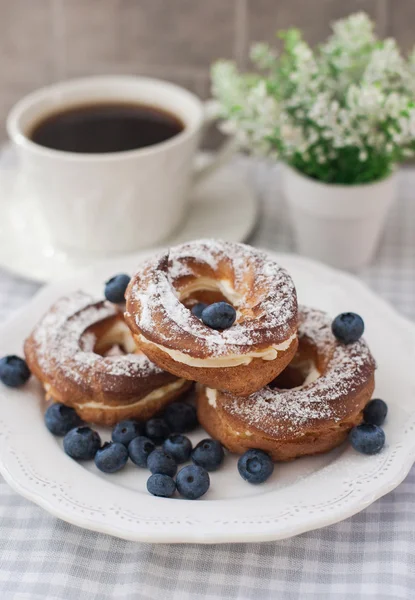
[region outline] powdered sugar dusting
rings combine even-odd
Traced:
[[[92,326],[103,320],[122,315],[120,309],[115,305],[105,301],[100,301],[82,292],[78,292],[57,301],[37,326],[32,334],[36,347],[36,354],[39,366],[48,375],[53,376],[57,369],[65,377],[77,383],[87,386],[97,374],[103,375],[143,378],[148,377],[155,373],[162,373],[161,369],[149,361],[147,357],[142,354],[130,354],[103,357],[93,352],[96,340],[95,335],[87,330]]]
[[[264,253],[249,246],[214,240],[202,240],[174,247],[167,253],[147,262],[137,273],[127,295],[127,311],[133,315],[138,330],[149,340],[191,355],[195,352],[211,357],[250,352],[253,348],[281,343],[290,337],[295,330],[297,310],[295,287],[288,273]],[[238,308],[238,316],[234,325],[225,331],[216,331],[206,326],[180,302],[180,292],[190,281],[200,277],[209,277],[213,280],[225,281],[241,298]]]
[[[238,417],[246,424],[256,427],[273,436],[301,433],[305,425],[312,422],[330,420],[335,423],[343,419],[347,399],[366,384],[373,374],[375,364],[368,347],[364,339],[347,346],[338,343],[331,331],[331,320],[326,314],[316,310],[301,307],[299,314],[299,340],[306,338],[314,344],[319,355],[326,355],[328,360],[324,374],[313,382],[299,389],[277,390],[268,386],[246,398],[237,398],[228,394],[220,394],[220,402],[223,410]]]

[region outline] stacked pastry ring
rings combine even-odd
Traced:
[[[46,397],[73,407],[82,419],[101,424],[112,425],[124,419],[134,418],[141,420],[148,419],[177,397],[189,387],[190,383],[162,370],[141,353],[137,353],[133,339],[124,321],[122,311],[118,306],[105,301],[96,301],[90,296],[81,292],[77,292],[56,302],[36,327],[25,343],[25,355],[29,367],[42,383],[46,391]],[[122,350],[114,355],[105,351],[118,346]]]
[[[264,253],[242,244],[207,240],[180,245],[145,262],[131,280],[126,292],[126,310],[107,301],[97,301],[81,291],[57,301],[26,340],[25,353],[30,370],[42,381],[47,397],[73,407],[83,420],[109,425],[128,419],[147,420],[183,393],[196,380],[199,421],[206,431],[231,451],[241,454],[250,448],[263,449],[275,460],[286,460],[327,451],[343,442],[351,428],[361,422],[363,409],[373,393],[375,364],[365,340],[343,345],[332,333],[332,320],[323,312],[303,307],[298,311],[295,287],[288,273]],[[190,310],[195,302],[213,303],[227,301],[236,320],[228,329],[210,327]]]
[[[297,304],[295,288],[289,274],[264,253],[245,245],[210,240],[184,244],[158,256],[144,264],[132,279],[126,293],[126,322],[133,333],[138,347],[154,362],[175,375],[243,396],[253,393],[274,379],[292,359],[297,347]],[[196,299],[206,298],[210,295],[222,297],[236,309],[236,322],[230,329],[220,331],[209,328],[188,309],[189,304]]]
[[[313,309],[301,308],[299,314],[299,350],[289,368],[273,383],[247,397],[242,397],[200,386],[198,396],[198,414],[201,425],[232,452],[243,453],[249,448],[263,449],[275,460],[288,460],[301,456],[326,452],[344,441],[350,429],[361,422],[363,409],[373,393],[375,364],[368,347],[362,339],[350,345],[340,344],[332,334],[331,321],[326,314]]]

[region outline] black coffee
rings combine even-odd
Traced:
[[[119,152],[136,149],[157,144],[175,136],[183,130],[183,123],[175,116],[169,113],[150,106],[117,102],[108,102],[72,107],[47,116],[35,125],[29,133],[30,139],[39,145],[58,150],[80,153],[100,153]]]

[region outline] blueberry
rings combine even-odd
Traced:
[[[383,400],[379,399],[372,399],[366,406],[363,411],[363,415],[365,423],[373,425],[381,426],[384,422],[386,418],[388,410],[387,404]]]
[[[385,443],[385,434],[382,428],[376,425],[368,424],[363,424],[352,428],[351,432],[350,430],[349,439],[352,446],[358,452],[369,455],[377,454],[383,447]]]
[[[364,323],[362,318],[357,314],[350,312],[339,314],[332,323],[332,331],[335,337],[341,342],[345,344],[350,344],[358,341],[362,337],[364,330]]]
[[[176,484],[174,480],[169,476],[164,474],[156,473],[151,475],[147,482],[147,489],[152,495],[160,497],[171,497],[174,493],[176,489]]]
[[[130,420],[126,420],[118,423],[114,428],[112,432],[112,440],[119,443],[123,444],[127,447],[130,442],[136,437],[140,436],[143,432],[143,426],[139,423],[135,421]]]
[[[206,307],[203,311],[201,317],[204,324],[211,328],[219,330],[230,328],[236,320],[236,311],[233,306],[225,302],[217,302]]]
[[[61,403],[54,403],[47,408],[44,418],[46,426],[51,433],[58,436],[63,436],[71,430],[81,424],[81,420],[74,409]]]
[[[63,442],[65,452],[74,459],[79,460],[88,460],[93,458],[101,445],[101,440],[98,433],[87,426],[79,427],[70,430],[65,436]]]
[[[186,436],[179,434],[172,434],[163,442],[163,450],[172,456],[175,460],[177,464],[184,463],[189,459],[192,449],[192,445],[190,440]]]
[[[109,279],[105,284],[105,296],[107,300],[113,303],[123,303],[125,300],[125,295],[126,289],[130,281],[130,277],[126,274],[119,274]]]
[[[208,305],[205,303],[200,302],[192,307],[191,309],[191,313],[195,316],[200,319],[203,311]]]
[[[95,463],[98,469],[106,473],[113,473],[122,469],[126,465],[128,458],[128,450],[122,443],[114,442],[107,442],[95,453]]]
[[[189,432],[196,428],[198,424],[196,409],[193,405],[183,402],[176,402],[167,407],[164,413],[164,418],[168,426],[172,432],[179,433]]]
[[[148,438],[152,440],[155,445],[161,445],[168,436],[170,434],[170,430],[166,422],[163,418],[153,418],[146,422],[145,427],[145,434]]]
[[[155,445],[151,440],[144,436],[140,436],[133,439],[128,446],[128,451],[130,458],[135,465],[142,467],[146,469],[148,456],[155,450]]]
[[[153,474],[156,473],[168,475],[172,477],[176,474],[177,468],[176,462],[172,456],[164,451],[160,449],[156,449],[148,456],[147,465],[148,468]]]
[[[177,489],[181,496],[193,500],[198,498],[205,494],[209,488],[210,484],[210,480],[208,472],[204,468],[197,465],[187,465],[178,472],[176,479],[176,483]]]
[[[192,460],[195,464],[204,468],[208,471],[213,471],[217,470],[224,460],[224,451],[222,445],[216,440],[208,438],[201,441],[197,444],[192,452]]]
[[[21,358],[15,355],[9,355],[0,359],[0,381],[5,385],[9,387],[18,387],[27,382],[31,374],[26,362]]]
[[[272,475],[274,468],[274,464],[268,454],[261,450],[257,449],[249,449],[238,459],[238,470],[242,478],[252,484],[259,484],[264,482]]]

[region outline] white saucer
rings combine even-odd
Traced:
[[[18,171],[16,165],[6,168],[0,168],[0,266],[21,276],[43,282],[74,273],[78,269],[100,261],[87,256],[72,256],[53,247],[48,241],[48,236],[40,215],[29,209],[30,203],[19,191]],[[244,170],[235,163],[224,167],[194,189],[187,217],[181,229],[167,240],[164,245],[169,245],[204,237],[215,237],[237,242],[245,240],[255,224],[257,215],[257,199]]]
[[[362,456],[346,444],[329,453],[276,465],[273,476],[263,485],[253,486],[243,481],[236,470],[237,456],[227,455],[223,468],[211,474],[211,486],[207,494],[198,501],[156,498],[146,492],[146,483],[149,472],[130,463],[119,473],[108,475],[98,472],[93,462],[81,464],[72,460],[63,452],[61,440],[52,436],[44,425],[44,394],[34,378],[23,388],[12,390],[0,385],[0,472],[15,490],[56,516],[78,526],[135,541],[206,543],[253,542],[282,539],[337,522],[362,510],[395,487],[404,479],[415,459],[415,389],[413,367],[415,356],[415,327],[353,277],[300,257],[285,255],[274,256],[290,272],[296,285],[300,302],[323,309],[333,315],[345,310],[355,310],[365,318],[365,335],[378,364],[375,395],[384,398],[389,403],[389,414],[384,426],[387,443],[382,452],[374,456]],[[137,265],[136,259],[116,259],[107,264],[84,270],[69,280],[57,281],[47,286],[5,325],[0,330],[0,355],[22,352],[23,341],[40,317],[58,297],[78,288],[101,294],[104,281],[115,272],[131,272]],[[192,442],[201,441],[203,434],[202,430],[192,433]],[[108,440],[111,431],[100,429],[103,439]]]

